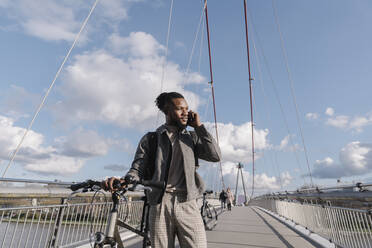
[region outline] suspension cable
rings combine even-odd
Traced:
[[[214,117],[215,127],[216,136],[217,144],[219,145],[218,129],[217,125],[216,106],[214,90],[214,83],[213,79],[212,62],[211,53],[210,34],[208,20],[208,15],[207,0],[204,0],[205,8],[206,25],[207,33],[208,50],[209,54],[209,59],[210,79],[210,83],[212,96],[213,102]],[[221,177],[222,187],[224,189],[225,189],[224,176],[223,178],[222,165],[220,160],[219,164]]]
[[[251,38],[254,51],[256,62],[259,78],[260,87],[264,97],[263,97],[265,105],[266,112],[268,121],[271,122],[271,118],[270,116],[271,114],[270,109],[268,103],[268,97],[264,88],[263,80],[262,71],[261,67],[255,40],[254,35],[255,34],[253,31],[252,40]],[[279,166],[276,159],[274,162],[274,160],[271,153],[270,156],[266,156],[270,158],[271,164],[273,170],[276,170],[281,189],[283,188]],[[254,109],[255,113],[258,113],[256,106],[255,98],[253,98],[254,100]],[[262,149],[262,154],[265,161],[265,156],[268,153],[265,153]],[[276,158],[276,151],[274,148],[273,151]],[[249,14],[249,9],[248,12]]]
[[[168,26],[166,40],[166,45],[165,56],[162,68],[161,85],[160,93],[162,93],[163,89],[163,85],[165,76],[165,71],[167,63],[168,52],[169,44],[169,40],[171,25],[173,9],[173,6],[174,0],[171,0],[170,10],[169,11]]]
[[[276,26],[277,26],[280,37],[281,43],[281,47],[283,54],[285,62],[287,72],[291,90],[291,93],[296,112],[296,118],[300,133],[305,156],[309,175],[311,181],[311,185],[314,186],[312,177],[312,173],[311,173],[309,161],[307,149],[305,144],[304,137],[302,129],[302,127],[299,115],[299,108],[297,103],[295,94],[294,89],[294,85],[291,73],[289,67],[288,59],[286,49],[285,49],[283,36],[281,31],[278,17],[275,5],[274,0],[272,0],[273,12],[275,18]]]
[[[190,55],[187,66],[186,71],[186,75],[190,74],[189,73],[190,68],[192,61],[193,55],[195,50],[197,39],[198,38],[203,18],[205,8],[206,4],[205,3],[202,9],[200,17],[199,22],[196,33],[194,39]]]
[[[174,0],[171,0],[170,10],[169,11],[168,26],[166,40],[166,45],[165,56],[162,67],[162,71],[160,85],[161,83],[160,91],[160,95],[163,91],[163,87],[165,75],[165,69],[166,71],[168,52],[169,44],[169,40],[171,25],[172,16],[173,10],[173,6]],[[159,109],[157,113],[156,126],[158,126],[159,119],[160,115],[160,111]]]
[[[295,147],[289,127],[286,115],[282,104],[280,98],[277,87],[276,87],[274,79],[270,69],[268,61],[262,46],[259,44],[263,43],[260,41],[260,37],[258,33],[252,18],[250,18],[253,28],[253,30],[257,38],[258,44],[258,46],[262,54],[263,60],[267,70],[271,85],[272,85],[276,101],[277,101],[281,114],[283,119],[284,125],[288,134],[290,146]],[[302,171],[303,171],[298,155],[295,149],[294,148],[293,152],[297,166],[301,172]],[[251,17],[252,16],[248,7],[249,17]],[[306,184],[305,177],[303,177],[304,184]]]
[[[4,177],[7,171],[14,160],[26,136],[32,127],[33,124],[40,111],[44,104],[58,77],[63,68],[65,63],[69,57],[78,40],[88,21],[93,12],[97,5],[99,0],[96,0],[91,8],[89,13],[88,15],[84,21],[69,50],[58,70],[53,80],[45,94],[40,104],[23,136],[20,141],[12,155],[6,168],[2,175],[2,177]]]
[[[198,67],[198,72],[200,75],[201,70],[201,66],[203,50],[204,34],[205,26],[203,25],[201,25],[201,30],[200,39],[199,50]],[[202,85],[197,88],[198,91],[202,91],[204,89],[204,85]],[[205,3],[202,2],[203,10],[203,17],[204,15],[205,7]],[[211,98],[211,95],[210,96]]]
[[[265,167],[270,164],[271,168],[273,172],[277,173],[276,179],[277,178],[280,185],[281,190],[282,189],[281,172],[280,174],[278,164],[274,163],[273,159],[272,154],[268,155],[263,149],[260,153],[262,160],[263,167]],[[254,49],[256,62],[258,68],[259,74],[259,81],[262,89],[262,73],[260,68],[259,61],[257,54],[257,52],[254,39],[252,34],[251,42],[252,40],[252,45]],[[257,106],[256,97],[257,96],[253,95],[253,107],[254,113],[259,113],[257,110]],[[264,96],[264,100],[266,108],[266,112],[268,116],[268,120],[270,120],[270,117],[268,113],[266,101],[265,97]],[[258,123],[258,121],[257,120],[261,117],[258,115],[256,115],[256,123]],[[273,149],[273,152],[276,153],[275,149]],[[268,163],[268,158],[270,158],[270,160]],[[256,154],[258,154],[257,151],[256,149]],[[262,123],[263,119],[261,119]],[[256,166],[257,168],[257,163]]]
[[[249,79],[250,102],[250,111],[251,123],[251,127],[252,157],[252,190],[250,198],[252,198],[254,191],[254,187],[255,167],[255,163],[254,136],[254,130],[253,109],[253,101],[252,82],[253,78],[251,76],[250,58],[249,49],[248,29],[247,12],[246,0],[243,0],[244,4],[245,27],[246,46],[247,50],[248,69]]]
[[[204,28],[205,28],[203,24],[202,26],[200,42],[199,56],[198,65],[198,73],[200,73],[201,63],[202,54],[203,50],[204,32]]]

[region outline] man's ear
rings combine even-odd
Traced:
[[[169,111],[171,111],[172,106],[170,105],[172,104],[167,103],[166,105],[165,103],[164,110],[165,111],[163,111],[165,115],[168,115]]]
[[[168,107],[169,106],[165,105],[162,111],[166,116],[168,112]]]

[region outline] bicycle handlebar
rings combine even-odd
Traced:
[[[113,187],[119,189],[126,186],[130,184],[134,185],[133,189],[136,185],[140,185],[162,189],[166,186],[164,181],[159,181],[153,182],[155,181],[144,180],[120,183],[120,181],[115,179]],[[87,180],[87,181],[75,184],[70,185],[70,187],[69,187],[72,191],[76,191],[83,188],[86,189],[91,189],[95,186],[102,188],[101,183],[101,181]]]
[[[101,187],[101,183],[100,181],[88,180],[87,181],[75,184],[70,185],[70,189],[73,191],[76,191],[82,188],[93,188],[91,187],[96,186]]]

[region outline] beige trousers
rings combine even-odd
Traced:
[[[150,207],[149,223],[150,225],[150,232],[152,248],[175,248],[175,237],[176,234],[181,248],[207,248],[206,234],[199,208],[196,202],[196,200],[186,201],[186,194],[169,193],[165,193],[161,203]]]

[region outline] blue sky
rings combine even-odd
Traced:
[[[15,160],[5,177],[71,180],[82,180],[123,174],[130,165],[138,141],[143,134],[161,124],[162,118],[157,122],[157,111],[153,103],[161,88],[162,75],[164,67],[163,91],[182,91],[192,108],[200,113],[205,124],[213,132],[213,115],[210,95],[208,57],[204,17],[198,29],[203,6],[201,1],[174,1],[168,49],[166,53],[166,41],[170,4],[171,0],[106,0],[100,1],[65,66]],[[302,130],[314,183],[318,185],[334,185],[339,178],[345,183],[356,181],[371,182],[372,154],[371,130],[372,116],[370,92],[372,52],[370,46],[372,39],[370,28],[372,3],[368,1],[331,0],[327,1],[274,1],[278,22],[276,22],[272,1],[252,1],[247,1],[249,12],[249,35],[253,81],[256,152],[256,185],[259,192],[293,189],[310,183],[306,159],[296,118],[296,112],[278,27],[279,24],[293,85]],[[10,154],[14,150],[59,67],[93,2],[89,1],[0,0],[0,166],[2,174],[7,165]],[[251,184],[251,144],[248,77],[244,25],[243,1],[209,1],[208,5],[218,125],[223,157],[222,166],[227,185],[234,187],[236,175],[235,164],[241,161],[244,165],[246,183]],[[200,171],[210,188],[220,188],[217,164],[203,163]]]

